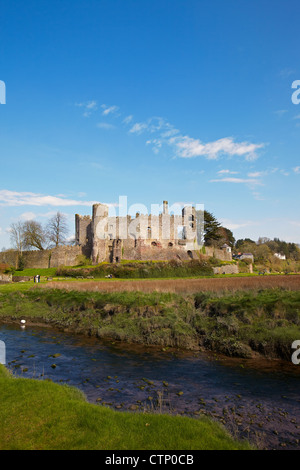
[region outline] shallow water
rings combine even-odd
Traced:
[[[47,379],[76,386],[84,391],[88,401],[122,410],[132,410],[177,413],[195,417],[205,414],[213,417],[224,424],[236,436],[248,438],[261,448],[276,449],[300,448],[300,366],[277,361],[255,361],[218,357],[203,353],[183,353],[172,349],[162,350],[157,348],[122,344],[65,333],[55,329],[28,326],[24,329],[14,325],[0,325],[0,340],[6,341],[6,364],[16,375],[30,378]]]

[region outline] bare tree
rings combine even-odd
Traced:
[[[24,233],[24,223],[19,221],[20,222],[13,223],[11,224],[10,229],[10,236],[11,242],[13,246],[18,252],[21,257],[22,253],[25,246]]]
[[[69,232],[68,228],[67,219],[66,215],[58,211],[49,221],[47,225],[47,236],[50,243],[56,247],[66,244],[66,238]]]
[[[31,220],[24,222],[24,247],[28,249],[36,248],[39,250],[44,250],[46,244],[47,238],[42,226],[38,221]]]

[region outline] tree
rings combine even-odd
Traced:
[[[10,239],[13,246],[18,252],[21,257],[25,245],[24,236],[24,223],[20,222],[13,223],[11,224],[10,229]]]
[[[52,244],[56,247],[66,244],[66,237],[69,231],[68,228],[66,215],[63,214],[58,211],[49,221],[46,228],[48,240]]]
[[[257,243],[258,245],[265,244],[266,244],[271,241],[268,237],[259,237]]]
[[[220,248],[225,244],[226,244],[232,248],[233,248],[235,243],[235,239],[231,230],[226,228],[222,226],[220,226],[218,230],[218,233],[220,236],[219,240],[216,243],[219,248]]]
[[[24,247],[28,249],[35,248],[39,250],[44,250],[46,244],[47,238],[42,226],[39,222],[32,220],[24,222],[23,227],[24,225]]]
[[[213,243],[219,240],[221,236],[219,232],[219,227],[220,229],[221,225],[214,216],[210,212],[206,211],[204,211],[204,239],[205,245],[209,246],[215,244]]]
[[[247,245],[256,245],[256,242],[253,240],[249,238],[244,238],[246,239],[238,239],[235,244],[235,246],[236,250],[241,251],[242,251],[242,248]]]

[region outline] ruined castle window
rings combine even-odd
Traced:
[[[190,222],[189,226],[190,224],[190,228],[193,228],[194,226],[193,222]]]
[[[187,253],[190,258],[193,259],[193,256],[192,251],[188,250]]]
[[[151,228],[152,227],[148,227],[147,230],[148,238],[151,238],[151,233],[152,235]]]
[[[113,239],[113,235],[111,234],[109,234],[109,239],[112,240]]]
[[[183,226],[178,226],[177,229],[177,236],[178,240],[182,240],[186,239],[185,232],[185,227]]]
[[[152,242],[151,245],[153,246],[157,246],[157,243],[156,242]]]
[[[173,243],[171,242],[169,242],[168,245],[168,247],[173,247]]]

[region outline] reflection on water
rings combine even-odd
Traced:
[[[126,345],[64,333],[51,328],[27,327],[23,330],[16,326],[2,325],[0,329],[0,339],[6,342],[6,357],[7,365],[15,374],[30,378],[47,379],[76,386],[82,390],[90,402],[125,410],[159,411],[184,414],[196,417],[205,414],[213,417],[227,426],[235,435],[247,437],[264,448],[299,448],[300,402],[299,387],[300,367],[277,361],[264,361],[256,362],[238,359],[220,358],[202,353],[185,353],[168,349],[163,351],[152,347]]]

